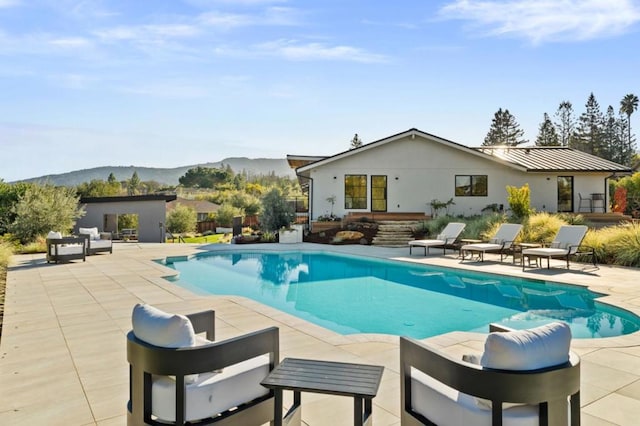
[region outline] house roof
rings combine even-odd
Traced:
[[[156,194],[147,194],[145,195],[117,196],[93,197],[86,197],[80,198],[79,202],[84,204],[97,203],[124,202],[154,201],[158,201],[161,200],[167,202],[173,201],[177,198],[176,195]]]
[[[219,209],[220,205],[204,200],[195,200],[178,197],[176,200],[172,201],[167,204],[167,209],[171,210],[177,206],[178,204],[192,208],[198,213],[211,213],[215,212]]]
[[[479,151],[512,163],[518,164],[524,167],[529,171],[560,172],[592,171],[628,173],[632,171],[630,168],[581,151],[567,147],[485,147],[473,148]]]
[[[362,152],[407,137],[415,138],[416,136],[449,146],[464,152],[491,160],[511,168],[526,172],[595,172],[630,173],[631,169],[616,163],[567,147],[486,147],[472,148],[414,128],[364,145],[360,147],[326,157],[287,155],[290,166],[295,167],[298,176],[305,176],[312,168],[324,165]],[[290,157],[294,159],[307,161],[289,161]]]

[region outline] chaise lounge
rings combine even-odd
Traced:
[[[485,243],[466,244],[461,247],[461,258],[463,262],[468,254],[470,259],[473,259],[475,253],[480,262],[484,262],[484,253],[499,253],[501,262],[503,260],[504,256],[509,254],[513,244],[522,228],[521,224],[502,223],[495,236]]]
[[[537,259],[547,258],[547,269],[550,269],[550,258],[560,258],[566,260],[568,270],[570,266],[570,258],[572,255],[583,254],[590,255],[595,267],[596,265],[596,257],[593,249],[589,247],[588,251],[581,251],[580,247],[588,228],[584,225],[562,225],[549,247],[534,248],[522,250],[522,269],[524,272],[526,264],[530,264],[532,259],[539,260]],[[524,262],[526,258],[529,262]]]
[[[425,251],[425,257],[429,252],[429,247],[442,247],[445,254],[447,248],[453,248],[453,245],[466,226],[464,223],[450,222],[445,227],[436,237],[435,239],[429,239],[413,240],[408,242],[410,250],[410,256],[412,253],[412,248],[417,246],[419,247],[423,247]]]
[[[464,425],[525,425],[576,426],[580,424],[580,358],[569,350],[571,334],[568,324],[557,322],[532,329],[512,331],[493,325],[485,343],[484,352],[481,357],[464,356],[468,360],[457,359],[427,344],[405,337],[400,337],[401,421],[402,426],[433,425],[445,426]]]

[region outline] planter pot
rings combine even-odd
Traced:
[[[283,243],[287,244],[294,243],[302,243],[302,236],[303,236],[301,231],[297,229],[292,229],[290,230],[279,230],[279,243]]]

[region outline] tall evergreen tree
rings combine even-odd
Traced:
[[[525,132],[521,129],[514,116],[506,109],[499,108],[499,109],[494,115],[491,126],[484,140],[483,145],[486,146],[495,145],[514,146],[528,142],[523,138]]]
[[[353,149],[361,147],[363,144],[362,140],[359,137],[357,133],[356,133],[353,138],[350,142],[350,149]]]
[[[539,127],[539,132],[534,145],[541,146],[559,146],[560,144],[559,138],[553,123],[551,121],[547,113],[545,112],[543,117],[543,121]]]
[[[603,142],[603,147],[605,147],[605,152],[602,153],[602,157],[615,162],[622,163],[626,152],[624,139],[620,139],[620,128],[622,124],[617,118],[615,114],[614,108],[610,105],[607,109],[604,119],[602,134]]]
[[[632,141],[631,129],[630,118],[633,113],[637,110],[639,101],[638,96],[632,94],[628,94],[623,97],[620,103],[620,111],[627,115],[627,130],[628,128],[627,137],[627,149],[630,153],[635,151],[635,147]]]
[[[137,173],[137,171],[134,171],[131,178],[128,180],[127,185],[127,192],[129,196],[137,194],[140,188],[141,184],[140,178],[139,177]]]
[[[604,141],[602,135],[604,118],[599,105],[593,93],[591,93],[585,105],[585,112],[581,114],[578,120],[578,125],[575,134],[575,138],[571,140],[569,145],[579,150],[598,156],[604,156],[606,149],[604,146]]]
[[[569,146],[570,142],[575,130],[575,119],[572,104],[568,101],[562,101],[559,106],[555,114],[556,120],[555,124],[557,133],[559,137],[559,141],[562,146]]]

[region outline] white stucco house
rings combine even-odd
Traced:
[[[537,211],[558,212],[571,212],[608,211],[607,179],[630,173],[630,168],[580,151],[565,147],[468,147],[413,128],[354,149],[326,157],[287,155],[289,163],[294,168],[309,196],[309,221],[317,220],[319,216],[328,215],[332,209],[336,216],[366,212],[419,213],[431,214],[431,200],[445,202],[453,198],[454,204],[449,207],[448,214],[468,216],[481,213],[486,207],[493,204],[508,209],[506,185],[519,187],[528,183],[531,193],[531,204]],[[592,204],[586,201],[580,202],[580,197],[593,199]],[[333,206],[326,200],[335,197]]]

